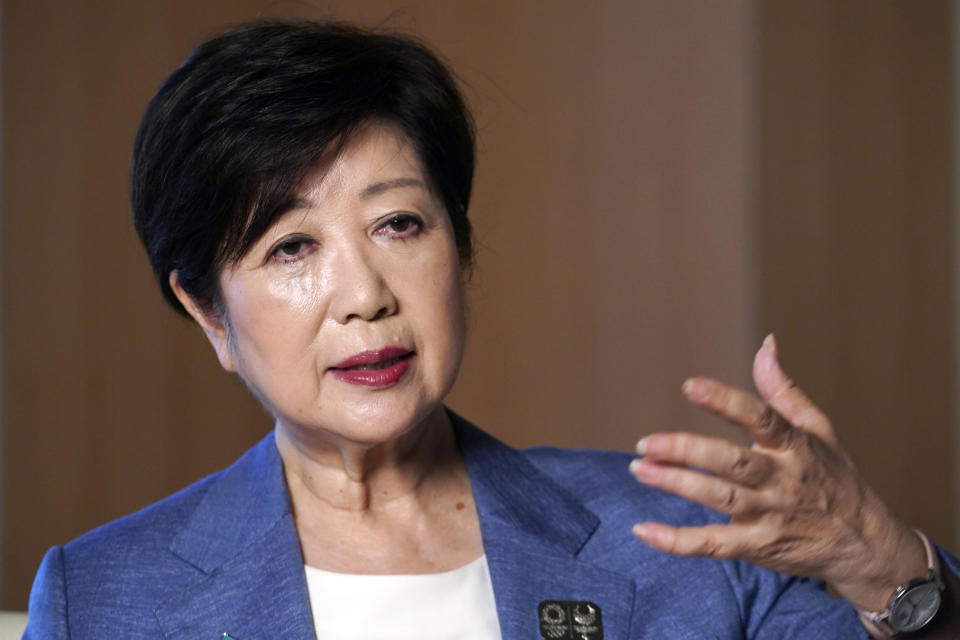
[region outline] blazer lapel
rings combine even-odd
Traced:
[[[474,427],[458,416],[453,416],[458,438],[465,458],[479,514],[484,547],[491,575],[502,637],[506,640],[548,637],[541,634],[541,605],[545,603],[591,603],[599,608],[602,634],[594,632],[581,636],[562,636],[595,640],[601,638],[612,640],[628,638],[636,585],[632,579],[594,566],[578,559],[578,555],[600,523],[597,516],[536,468],[521,454]]]
[[[238,640],[315,638],[300,548],[280,460],[272,433],[214,481],[170,549],[197,570],[197,582],[158,606],[155,612],[165,636],[171,640],[218,640],[226,632]],[[546,602],[586,602],[599,606],[603,633],[585,636],[583,640],[627,638],[635,591],[634,580],[578,560],[578,554],[599,524],[598,518],[519,453],[452,414],[471,481],[481,524],[481,530],[491,576],[503,640],[541,638],[540,606]]]
[[[240,640],[314,638],[314,632],[301,554],[281,464],[272,433],[216,479],[171,546],[171,551],[199,570],[197,582],[157,607],[156,614],[166,637],[172,640],[218,640],[225,632]]]

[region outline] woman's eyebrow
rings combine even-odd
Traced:
[[[359,197],[362,199],[368,198],[394,188],[414,186],[422,188],[425,188],[424,183],[418,179],[410,177],[403,177],[390,180],[376,182],[369,185],[362,190]]]
[[[283,213],[286,213],[292,211],[309,208],[312,206],[312,201],[306,198],[300,197],[296,197],[287,204],[283,209]]]
[[[312,202],[308,199],[303,197],[296,197],[280,205],[278,213],[276,215],[277,218],[284,216],[292,212],[309,209],[313,206]]]

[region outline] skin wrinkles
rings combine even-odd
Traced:
[[[756,353],[753,370],[757,396],[708,378],[693,378],[684,383],[683,392],[692,403],[713,412],[743,428],[754,443],[746,447],[723,439],[687,434],[653,434],[638,442],[638,453],[646,457],[631,462],[631,468],[639,481],[696,501],[731,516],[727,523],[675,528],[661,523],[640,523],[634,534],[655,548],[675,554],[745,559],[778,571],[825,579],[840,596],[866,610],[882,610],[895,587],[926,572],[925,552],[919,537],[897,518],[858,475],[848,455],[839,445],[831,422],[781,370],[775,344],[771,336]]]
[[[305,315],[318,306],[322,298],[322,290],[329,288],[329,282],[324,282],[324,274],[306,269],[293,274],[289,277],[272,280],[267,284],[270,295],[274,298],[284,300],[289,307],[297,313]]]
[[[276,419],[278,445],[288,468],[312,468],[302,478],[329,476],[318,465],[348,476],[337,483],[363,485],[377,466],[400,467],[424,431],[450,429],[441,401],[453,384],[462,357],[465,327],[459,262],[451,223],[409,144],[392,126],[382,125],[359,130],[330,165],[321,163],[306,177],[297,196],[297,207],[280,217],[244,258],[221,273],[221,286],[227,317],[221,322],[199,319],[225,368],[238,374]],[[380,349],[394,344],[414,351],[411,368],[396,385],[382,391],[359,387],[335,379],[329,371],[332,366],[361,351]],[[306,240],[289,264],[270,255],[271,248],[290,239]],[[371,503],[370,487],[354,487],[356,500],[349,508]],[[420,479],[405,483],[394,477],[390,493],[407,484],[413,491]],[[415,219],[414,225],[389,225],[396,216]],[[325,488],[314,486],[318,496]]]
[[[465,340],[463,277],[451,222],[407,138],[394,126],[373,122],[354,133],[344,145],[315,164],[294,195],[294,207],[278,218],[245,256],[219,274],[223,311],[219,317],[203,313],[177,284],[176,273],[170,275],[171,288],[201,326],[225,369],[236,373],[275,419],[275,432],[305,563],[316,568],[349,573],[426,573],[454,569],[478,558],[483,551],[479,522],[466,469],[442,401],[451,388],[459,368]],[[390,345],[408,350],[408,370],[390,387],[352,385],[331,371],[341,362],[363,351],[378,351]]]

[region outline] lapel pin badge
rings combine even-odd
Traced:
[[[227,633],[223,633],[221,637],[220,636],[220,640],[238,640],[238,639],[231,635]]]
[[[569,601],[547,600],[540,603],[538,607],[538,613],[541,637],[548,640],[602,640],[603,636],[601,611],[599,606],[592,602],[586,601]]]

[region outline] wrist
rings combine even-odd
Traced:
[[[862,551],[845,577],[844,584],[832,583],[839,595],[852,603],[860,610],[882,610],[886,608],[893,593],[897,588],[913,579],[927,575],[929,567],[929,556],[925,549],[925,537],[917,531],[911,528],[890,511],[878,496],[871,493],[865,498],[860,525]]]
[[[941,597],[945,588],[941,575],[938,556],[926,536],[918,530],[912,531],[923,547],[926,561],[925,572],[899,584],[891,591],[886,605],[883,609],[871,610],[858,608],[858,614],[863,625],[876,639],[891,638],[900,634],[918,631],[927,628],[937,614],[941,606]]]

